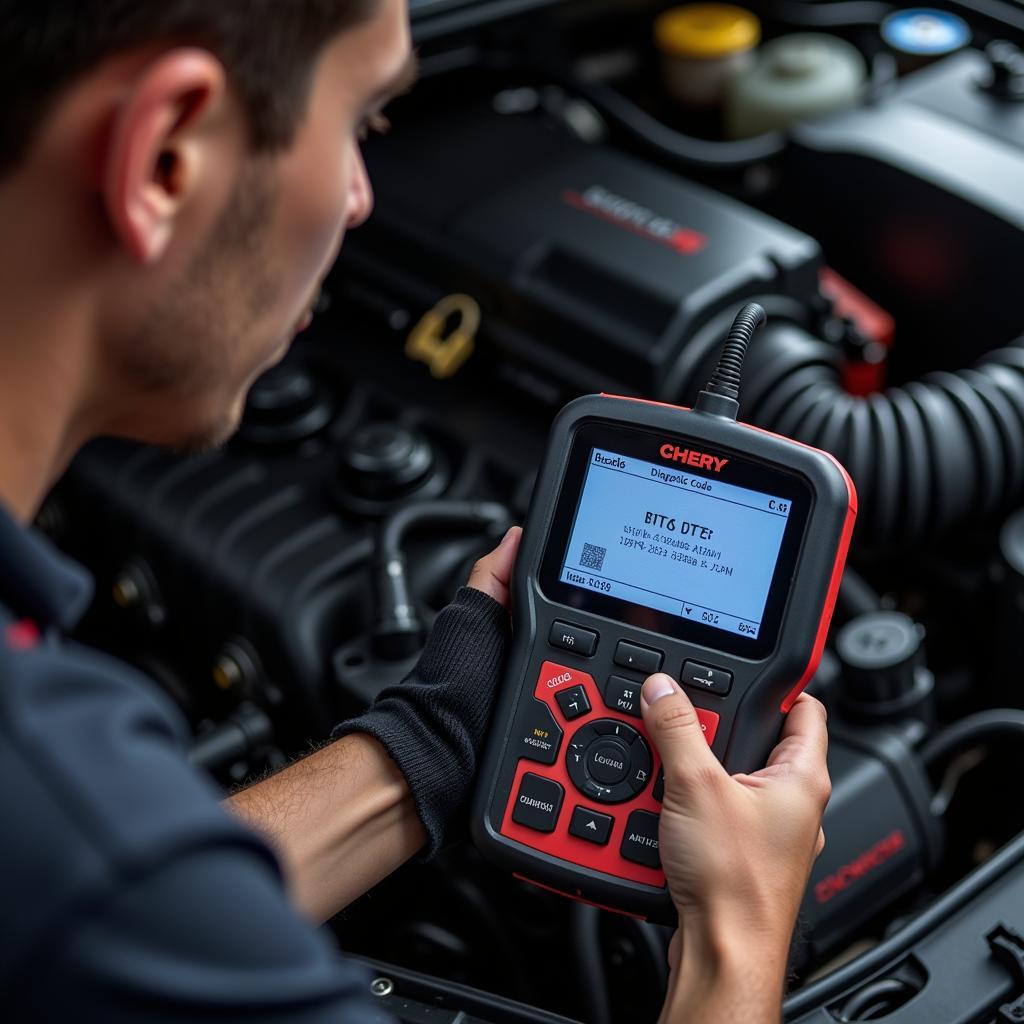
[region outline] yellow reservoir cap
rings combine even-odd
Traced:
[[[726,4],[695,4],[668,9],[655,20],[654,35],[657,47],[667,56],[703,59],[716,59],[747,51],[755,47],[760,42],[761,30],[759,19],[752,13],[742,8]]]

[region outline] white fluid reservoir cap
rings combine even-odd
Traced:
[[[797,121],[813,118],[853,106],[861,100],[866,84],[867,70],[864,58],[854,46],[833,36],[814,33],[801,33],[778,38],[763,46],[755,66],[732,82],[726,97],[726,123],[729,134],[735,137],[746,137],[785,128]]]

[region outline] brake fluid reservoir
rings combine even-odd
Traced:
[[[654,29],[655,44],[662,55],[663,72],[667,89],[678,102],[688,107],[710,107],[719,103],[726,83],[753,64],[753,52],[761,37],[760,22],[756,16],[743,8],[726,4],[691,4],[667,10],[656,19]]]
[[[865,90],[867,72],[864,59],[854,46],[833,36],[813,33],[800,33],[779,38],[763,46],[755,65],[732,80],[726,91],[725,104],[726,128],[730,137],[741,138],[785,128],[794,122],[812,118],[853,106],[859,102]]]

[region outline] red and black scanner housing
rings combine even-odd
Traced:
[[[661,791],[660,762],[639,718],[639,687],[655,665],[679,680],[684,666],[707,666],[713,682],[687,687],[713,750],[731,774],[762,768],[779,735],[784,716],[818,667],[856,515],[856,494],[847,473],[832,456],[793,441],[716,415],[638,400],[589,395],[569,403],[556,418],[528,512],[512,585],[513,644],[478,782],[472,824],[475,841],[485,854],[521,877],[572,897],[653,920],[673,921],[674,914],[656,850]],[[664,451],[697,451],[714,459],[693,458],[683,467],[689,474],[707,474],[793,501],[757,637],[743,636],[559,582],[558,573],[579,502],[586,461],[595,446],[658,463]],[[581,775],[580,753],[593,768],[596,748],[610,753],[599,765],[618,765],[617,749],[629,752],[627,783],[606,784]]]

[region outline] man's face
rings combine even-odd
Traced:
[[[201,449],[225,440],[238,427],[247,391],[257,375],[282,358],[295,334],[308,319],[322,281],[336,257],[346,229],[360,225],[371,213],[373,196],[359,148],[360,136],[389,97],[407,86],[412,66],[406,0],[381,0],[378,14],[327,44],[316,69],[306,112],[292,144],[285,152],[250,158],[222,215],[180,277],[153,302],[137,333],[117,344],[120,377],[145,394],[146,421],[123,424],[123,432],[182,449]]]

